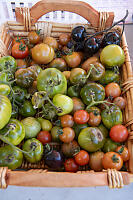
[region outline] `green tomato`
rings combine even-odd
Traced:
[[[22,152],[21,152],[14,148],[9,145],[7,145],[5,146],[0,148],[0,167],[7,167],[12,170],[14,170],[18,168],[22,165],[23,157],[23,156]]]
[[[67,94],[69,97],[79,97],[80,95],[80,91],[81,87],[80,89],[79,85],[72,85],[74,86],[70,86],[68,89]]]
[[[109,129],[113,127],[113,126],[118,124],[122,124],[122,113],[119,107],[115,105],[111,106],[110,105],[109,109],[104,109],[101,113],[102,121],[106,128],[107,127]]]
[[[0,95],[3,95],[8,96],[9,95],[11,90],[10,87],[6,84],[0,84]]]
[[[85,85],[81,90],[80,94],[83,101],[86,105],[88,105],[92,102],[92,98],[91,95],[92,95],[95,101],[103,101],[105,97],[105,90],[103,86],[99,84],[95,83],[89,83]]]
[[[27,152],[29,152],[29,154],[24,154],[24,156],[28,162],[32,163],[36,163],[40,161],[43,155],[43,147],[42,143],[38,140],[34,138],[26,140],[22,147],[23,150]]]
[[[53,104],[57,107],[61,108],[62,110],[62,112],[56,114],[59,116],[62,116],[69,113],[73,110],[73,100],[69,97],[65,95],[59,94],[58,94],[54,96],[53,100]]]
[[[78,137],[78,142],[81,147],[82,148],[90,152],[94,152],[102,148],[105,142],[105,139],[101,131],[96,127],[87,127],[89,128],[82,129]]]
[[[90,80],[95,81],[96,81],[100,80],[103,75],[104,77],[105,72],[105,68],[104,67],[101,63],[96,62],[92,64],[92,66],[90,64],[90,68],[89,66],[88,71],[91,70],[90,77],[89,76]],[[92,68],[92,71],[91,68],[93,65],[95,68]]]
[[[21,121],[24,126],[25,130],[25,138],[27,139],[31,138],[36,137],[39,132],[40,132],[41,128],[41,126],[37,119],[36,119],[33,117],[28,117],[26,118]]]
[[[0,71],[7,70],[9,70],[9,72],[14,73],[15,73],[17,67],[16,60],[11,56],[5,56],[1,58],[0,59]]]
[[[27,94],[27,90],[24,88],[22,88],[18,86],[14,86],[13,88],[14,96],[15,100],[21,103],[24,101]]]
[[[3,83],[8,83],[8,74],[4,72],[0,72],[0,82]]]
[[[84,69],[80,68],[75,68],[71,70],[70,77],[70,82],[73,86],[74,85],[82,83],[81,84],[83,83],[83,85],[86,81],[86,77],[85,79],[86,75],[86,71]]]
[[[3,141],[6,140],[8,141],[14,145],[16,145],[20,144],[23,139],[24,139],[25,135],[25,130],[23,125],[19,120],[15,119],[10,119],[9,123],[1,130],[0,131],[0,135],[2,135],[3,139]]]
[[[20,107],[19,112],[22,116],[27,117],[31,117],[35,115],[36,113],[36,111],[33,107],[32,103],[30,101],[26,100],[23,104],[21,108]]]
[[[11,102],[10,101],[6,96],[2,95],[0,95],[0,129],[2,129],[9,121],[11,116],[12,110]]]
[[[109,138],[106,138],[105,144],[104,145],[102,149],[105,153],[108,152],[114,152],[119,145],[120,147],[120,143],[117,143],[113,141]]]
[[[106,70],[104,75],[99,81],[102,85],[106,85],[112,82],[119,82],[120,78],[119,73],[111,70]]]
[[[110,44],[112,45],[109,45],[104,48],[103,49],[101,52],[100,56],[100,60],[102,64],[109,68],[111,68],[115,66],[119,66],[119,67],[124,63],[125,59],[125,57],[124,52],[120,46],[114,44]]]
[[[102,124],[101,123],[98,127],[101,131],[106,139],[107,136],[108,138],[109,133],[107,128]]]
[[[37,78],[37,87],[38,91],[44,91],[49,93],[49,97],[52,98],[54,95],[59,94],[65,94],[67,90],[67,81],[63,73],[58,70],[59,69],[53,68],[49,68],[47,69],[46,69],[40,72]]]
[[[59,129],[60,131],[61,127],[55,126],[51,129],[51,131],[52,141],[55,142],[60,142],[59,136],[60,134]]]
[[[82,129],[84,129],[88,127],[88,124],[77,124],[75,122],[73,127],[72,127],[74,130],[75,134],[75,138],[78,139],[78,137]]]
[[[52,128],[52,123],[48,120],[42,118],[40,121],[41,127],[43,131],[50,131]]]

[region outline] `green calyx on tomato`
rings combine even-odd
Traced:
[[[22,147],[23,150],[30,153],[26,154],[24,154],[24,156],[28,162],[33,163],[39,162],[41,159],[43,155],[43,147],[42,143],[38,140],[34,138],[26,140]]]
[[[25,130],[25,138],[27,139],[31,138],[36,137],[39,132],[40,132],[41,128],[41,126],[37,119],[36,119],[33,117],[28,117],[26,118],[21,121],[24,126]]]
[[[52,141],[55,142],[60,142],[59,136],[60,134],[61,127],[55,126],[51,129],[51,131]]]
[[[71,98],[65,95],[60,94],[56,94],[58,95],[55,95],[53,99],[53,103],[56,107],[62,109],[58,112],[57,113],[58,116],[62,116],[66,114],[69,114],[73,109],[73,102]]]
[[[15,149],[9,145],[7,145],[5,146],[0,148],[0,167],[7,167],[12,170],[14,170],[21,166],[23,160],[23,156],[22,152],[21,152],[16,149]]]
[[[123,50],[119,45],[118,45],[113,44],[109,45],[104,48],[103,49],[101,52],[100,56],[100,60],[102,64],[109,68],[111,68],[115,66],[119,66],[119,67],[124,63],[125,59],[124,51]]]
[[[1,130],[0,131],[0,139],[4,141],[6,141],[4,140],[8,141],[14,145],[16,145],[20,144],[23,139],[24,139],[25,135],[25,131],[24,127],[22,123],[16,119],[10,119],[9,123]]]
[[[27,95],[27,90],[24,88],[22,88],[18,86],[14,86],[13,89],[13,93],[14,97],[12,97],[16,100],[15,101],[22,103],[25,99]]]
[[[0,131],[9,121],[11,116],[12,108],[10,100],[5,96],[4,95],[0,95]]]
[[[23,68],[19,69],[15,72],[15,77],[17,85],[19,85],[21,87],[27,88],[31,86],[32,85],[34,80],[36,79],[35,74],[35,72],[31,69],[26,68],[22,69]]]
[[[11,56],[5,56],[1,58],[0,59],[0,71],[5,71],[13,73],[15,73],[17,67],[16,60]]]
[[[27,117],[31,117],[35,115],[36,114],[36,110],[34,109],[32,104],[31,101],[26,100],[23,104],[22,106],[19,110],[19,112],[22,116]]]
[[[105,142],[105,139],[101,131],[101,130],[96,127],[87,127],[89,128],[82,129],[78,137],[78,142],[81,147],[82,148],[90,152],[94,152],[102,148]]]
[[[111,138],[106,138],[105,144],[104,145],[102,149],[105,153],[108,152],[114,152],[119,145],[120,147],[120,143],[115,142],[110,139]]]
[[[48,93],[50,98],[52,98],[54,95],[59,94],[65,94],[67,90],[67,81],[63,73],[62,73],[58,70],[54,68],[50,68],[46,69],[39,73],[39,74],[37,78],[37,87],[38,91],[44,91]]]
[[[105,90],[103,86],[99,84],[95,83],[89,83],[85,85],[81,90],[80,94],[83,101],[86,105],[88,105],[92,103],[94,100],[96,104],[97,101],[103,101],[105,97]]]
[[[106,128],[107,127],[109,129],[113,127],[113,126],[118,124],[122,124],[122,113],[119,107],[115,105],[113,105],[105,109],[101,112],[102,121]]]

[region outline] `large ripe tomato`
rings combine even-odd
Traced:
[[[60,140],[65,143],[69,143],[69,142],[73,141],[74,137],[75,137],[75,133],[73,129],[69,127],[66,127],[62,129],[63,133],[59,135]]]
[[[80,150],[80,152],[76,154],[74,158],[75,158],[76,163],[81,166],[87,165],[89,162],[89,156],[88,152],[84,150]]]
[[[120,170],[121,169],[123,165],[123,161],[122,158],[118,153],[114,152],[109,152],[105,153],[102,160],[102,164],[105,170],[106,169],[113,169]]]
[[[78,124],[83,124],[87,123],[89,119],[89,115],[87,111],[83,110],[79,110],[75,112],[74,115],[74,121]]]
[[[10,101],[6,96],[2,95],[0,95],[0,129],[2,129],[8,122],[11,116],[12,108]]]
[[[113,83],[110,83],[105,87],[105,91],[106,97],[110,97],[115,98],[120,96],[121,95],[121,91],[120,87],[117,83],[111,82]]]
[[[50,68],[46,69],[40,72],[37,78],[37,87],[38,91],[45,91],[49,93],[49,97],[52,97],[57,94],[65,94],[67,89],[67,81],[63,73],[61,73],[58,69],[54,68]]]
[[[40,43],[42,44],[38,44],[32,48],[32,57],[34,61],[38,64],[47,64],[53,60],[54,56],[55,52],[54,54],[54,49],[46,44]]]
[[[74,52],[70,55],[68,55],[64,56],[64,58],[69,67],[73,68],[78,67],[81,62],[81,58],[78,52]]]
[[[37,136],[37,138],[43,145],[52,141],[50,140],[52,139],[51,134],[47,131],[40,131]]]
[[[111,129],[109,134],[111,139],[116,142],[125,142],[127,140],[128,136],[128,131],[126,127],[120,124],[113,126]]]
[[[78,166],[73,158],[70,158],[66,160],[64,164],[65,170],[67,172],[77,172],[78,170]]]
[[[29,52],[28,48],[25,44],[19,43],[17,43],[13,45],[12,50],[12,56],[17,59],[22,59],[28,56]]]

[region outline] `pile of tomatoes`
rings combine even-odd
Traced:
[[[128,136],[128,132],[126,127],[122,125],[122,110],[126,107],[126,102],[122,96],[122,90],[120,86],[120,76],[119,72],[125,59],[124,53],[120,46],[120,35],[115,32],[110,32],[102,36],[97,37],[87,36],[85,28],[80,25],[72,30],[71,34],[62,33],[57,40],[52,37],[46,37],[42,40],[38,32],[34,31],[29,32],[28,38],[24,39],[20,37],[13,38],[11,56],[0,57],[0,140],[4,142],[6,146],[0,147],[0,166],[7,166],[11,169],[15,169],[20,167],[24,159],[31,163],[36,163],[42,160],[50,170],[60,171],[77,172],[80,166],[88,166],[88,169],[99,171],[110,168],[121,170],[122,168],[129,159],[129,152],[125,145]]]

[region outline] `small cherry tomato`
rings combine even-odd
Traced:
[[[117,83],[111,82],[113,83],[109,83],[105,88],[105,91],[106,97],[110,97],[109,96],[113,98],[119,97],[121,95],[121,91],[120,87]]]
[[[55,48],[53,49],[58,49],[58,43],[56,39],[52,37],[46,37],[43,42],[45,44],[50,45],[48,46]]]
[[[40,39],[39,33],[35,31],[30,31],[28,35],[29,40],[30,44],[35,44],[39,43]]]
[[[77,172],[78,170],[78,166],[73,158],[70,158],[66,160],[64,164],[65,170],[67,172]]]
[[[123,161],[122,158],[118,153],[114,152],[109,152],[105,153],[102,160],[102,164],[105,170],[106,169],[113,169],[120,170],[121,169],[123,165]]]
[[[17,59],[22,59],[28,56],[29,53],[28,48],[25,44],[19,43],[17,43],[13,45],[12,50],[12,56]]]
[[[74,115],[74,121],[78,124],[83,124],[87,123],[89,119],[89,115],[87,111],[83,110],[79,110],[75,112]]]
[[[72,127],[74,125],[74,121],[72,116],[70,115],[64,115],[60,117],[61,122],[61,126],[64,128],[65,127]]]
[[[130,157],[128,149],[123,145],[118,147],[117,146],[116,151],[119,155],[120,154],[124,162],[128,161]]]
[[[120,124],[113,126],[111,129],[109,134],[111,139],[116,142],[123,142],[127,140],[128,136],[128,131],[126,127]]]
[[[65,143],[69,143],[69,142],[73,141],[74,137],[75,137],[75,133],[73,129],[69,127],[66,127],[62,129],[63,133],[59,135],[60,140]]]
[[[51,134],[47,131],[40,131],[37,136],[37,138],[43,145],[47,143],[51,142],[52,138],[51,139]]]
[[[84,150],[80,150],[80,152],[76,154],[74,158],[75,158],[75,161],[78,165],[83,166],[88,164],[89,162],[89,156],[88,152]]]
[[[73,68],[78,67],[81,62],[81,58],[78,52],[74,52],[70,55],[68,55],[64,56],[64,58],[69,67]]]
[[[12,42],[12,46],[17,43],[21,43],[25,44],[25,42],[22,37],[17,36],[17,37],[14,38]]]
[[[70,35],[66,33],[62,33],[59,37],[59,43],[64,46],[68,45],[67,44],[70,40]]]
[[[126,100],[122,97],[117,97],[113,100],[113,104],[114,102],[121,110],[125,108],[126,104]]]

